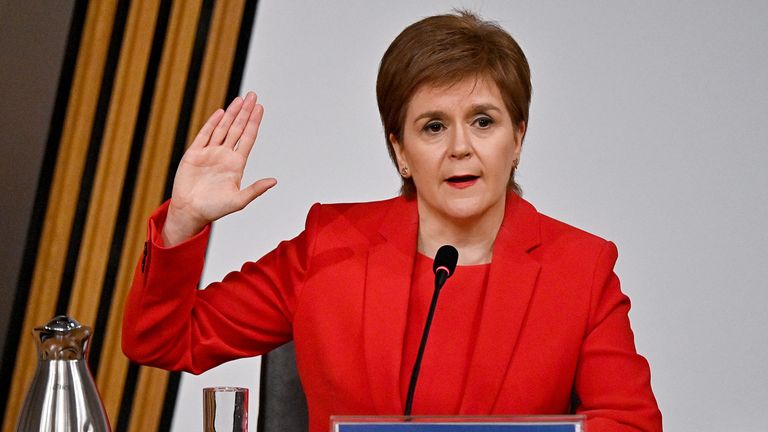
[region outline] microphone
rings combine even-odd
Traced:
[[[435,275],[435,287],[428,314],[411,377],[408,390],[404,412],[404,416],[410,416],[411,414],[414,395],[421,363],[438,298],[441,289],[449,277],[453,275],[458,261],[458,252],[455,247],[448,245],[443,245],[438,250],[435,257],[433,265],[433,271]]]
[[[435,274],[435,289],[438,290],[442,287],[449,277],[453,275],[458,261],[458,252],[456,248],[450,245],[443,245],[437,251],[433,265],[433,271]]]

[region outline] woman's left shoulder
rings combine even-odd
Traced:
[[[536,231],[537,239],[536,245],[528,250],[528,257],[539,263],[544,271],[550,274],[566,275],[570,283],[587,287],[598,274],[604,274],[613,268],[618,258],[618,252],[614,243],[599,236],[539,212],[531,205],[526,203],[528,217],[532,222],[527,224]],[[587,284],[576,283],[581,281]]]
[[[535,218],[537,221],[540,242],[538,246],[539,252],[548,251],[555,251],[561,254],[565,253],[574,254],[582,256],[589,255],[594,256],[604,254],[616,256],[616,246],[610,241],[599,236],[540,212],[532,205],[523,200],[529,206],[529,211],[535,212]]]
[[[591,246],[600,248],[604,247],[609,241],[599,236],[547,215],[539,213],[542,241],[556,241],[575,242],[585,246]]]

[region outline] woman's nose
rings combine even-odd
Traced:
[[[472,152],[471,140],[471,136],[465,128],[457,127],[451,135],[448,149],[450,158],[463,159],[471,156]]]

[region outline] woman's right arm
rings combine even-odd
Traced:
[[[292,313],[296,292],[303,283],[314,225],[316,208],[309,214],[306,230],[293,240],[284,242],[256,263],[248,263],[238,272],[231,273],[222,282],[213,284],[203,291],[197,289],[202,272],[210,222],[242,208],[275,184],[274,179],[262,179],[241,190],[240,184],[247,157],[255,141],[263,110],[250,92],[244,100],[237,97],[225,112],[220,109],[210,117],[185,154],[177,171],[171,200],[159,208],[150,219],[144,256],[138,265],[126,304],[123,325],[123,350],[133,361],[167,369],[199,373],[230,359],[258,354],[291,339]]]

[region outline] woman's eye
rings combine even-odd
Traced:
[[[479,128],[485,129],[489,127],[493,124],[493,120],[491,118],[487,117],[480,117],[475,120],[475,122]]]
[[[424,130],[431,133],[437,133],[441,132],[444,128],[443,124],[439,122],[430,122],[425,125]]]

